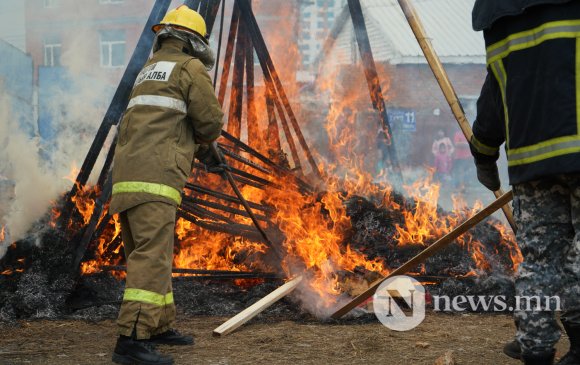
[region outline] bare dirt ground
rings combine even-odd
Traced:
[[[171,353],[178,364],[338,364],[435,364],[436,360],[450,350],[457,364],[520,364],[501,353],[502,344],[511,339],[514,331],[511,317],[503,315],[482,315],[478,314],[454,315],[428,313],[425,321],[411,332],[394,332],[377,323],[355,324],[301,323],[286,321],[252,321],[224,338],[211,337],[212,330],[226,319],[221,317],[190,317],[180,316],[178,326],[182,331],[194,334],[197,344],[193,347],[161,347],[162,351]],[[18,326],[0,325],[0,365],[45,364],[56,365],[77,364],[86,365],[109,364],[116,336],[114,320],[95,323],[71,321],[24,321]],[[564,337],[558,346],[558,357],[567,352],[568,342]]]

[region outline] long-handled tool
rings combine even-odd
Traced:
[[[280,254],[273,243],[269,238],[257,219],[248,203],[238,188],[231,173],[226,167],[223,172],[222,176],[225,176],[235,193],[241,203],[248,214],[253,223],[268,246],[272,248],[277,256],[280,258]],[[210,144],[211,151],[220,162],[223,165],[227,166],[227,163],[218,149],[216,141]]]
[[[470,142],[473,135],[472,129],[455,91],[445,70],[428,37],[414,7],[409,0],[397,0],[420,46],[433,73],[450,107],[452,112],[458,123],[466,139]],[[512,211],[508,204],[502,210],[515,234],[517,228],[514,221]],[[494,192],[496,198],[503,195],[502,189]]]
[[[373,282],[367,290],[353,299],[334,313],[332,314],[332,318],[337,319],[341,317],[362,303],[371,296],[372,296],[383,281],[394,276],[404,274],[441,250],[471,228],[512,200],[514,194],[510,191],[501,196],[485,208],[447,234],[412,258],[385,277]]]

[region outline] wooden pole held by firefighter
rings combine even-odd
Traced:
[[[238,188],[231,173],[225,168],[223,174],[228,181],[242,205],[267,245],[273,249],[276,255],[280,258],[280,254],[275,246],[259,223],[250,206]],[[212,152],[219,161],[223,164],[227,166],[226,162],[219,150],[216,142],[214,142],[209,145]]]
[[[404,274],[429,258],[438,252],[452,242],[461,235],[470,229],[512,200],[513,194],[511,190],[501,196],[482,210],[431,245],[393,271],[385,277],[373,282],[368,289],[335,312],[331,318],[338,319],[362,303],[374,294],[381,283],[385,280],[391,277]]]
[[[466,139],[470,142],[473,135],[472,129],[455,91],[445,70],[428,37],[414,7],[409,0],[397,0],[420,46],[433,73],[447,101],[456,120]],[[502,209],[512,229],[515,233],[517,229],[513,217],[513,213],[508,204]],[[496,198],[504,194],[502,190],[494,191]]]

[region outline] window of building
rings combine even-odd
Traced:
[[[121,4],[125,1],[123,0],[99,0],[99,3],[102,4]]]
[[[125,30],[108,30],[100,32],[100,51],[101,67],[121,67],[125,65],[125,50],[126,46],[125,35]]]
[[[59,0],[44,0],[43,5],[44,3],[44,8],[53,8],[57,6]]]
[[[61,59],[62,47],[61,43],[56,37],[51,37],[44,40],[44,66],[55,67],[61,65]]]

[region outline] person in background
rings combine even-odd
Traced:
[[[447,150],[450,155],[453,155],[454,151],[454,147],[452,142],[451,141],[445,134],[443,130],[438,130],[437,135],[432,145],[432,152],[434,156],[438,154],[440,150],[440,144],[444,144]]]
[[[509,177],[513,190],[514,217],[517,227],[516,237],[523,257],[515,278],[516,295],[521,298],[536,298],[533,304],[515,309],[516,341],[505,345],[504,352],[509,356],[522,359],[526,365],[552,365],[555,357],[554,346],[562,336],[555,312],[561,308],[563,312],[560,317],[570,341],[570,350],[557,364],[562,365],[580,365],[580,85],[580,1],[560,0],[476,0],[472,14],[474,30],[482,30],[487,52],[487,75],[477,103],[477,116],[473,126],[473,137],[470,142],[479,181],[490,190],[497,191],[501,186],[496,162],[499,157],[499,147],[505,142]]]
[[[450,182],[451,178],[452,162],[452,158],[451,153],[448,146],[444,143],[440,143],[438,149],[437,153],[435,155],[435,180],[445,184]]]
[[[435,174],[435,180],[441,182],[447,182],[451,180],[452,158],[455,149],[450,139],[445,134],[443,130],[438,130],[437,135],[432,145],[432,152],[434,156]]]
[[[453,138],[453,142],[455,149],[453,157],[453,175],[456,187],[461,189],[465,187],[468,175],[472,168],[472,156],[469,148],[469,144],[463,133],[460,131],[456,131]]]
[[[387,168],[389,160],[389,145],[390,141],[387,133],[381,125],[378,130],[376,137],[376,147],[378,152],[377,161],[377,168],[376,168],[378,176],[385,176],[385,169]]]

